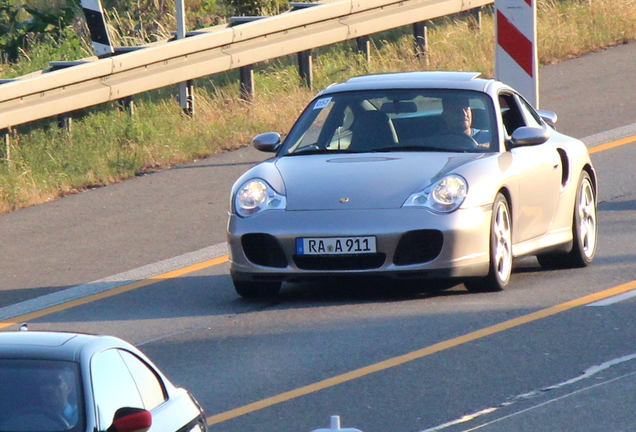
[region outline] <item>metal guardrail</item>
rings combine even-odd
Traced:
[[[335,0],[315,7],[305,8],[234,26],[227,24],[187,33],[187,38],[148,45],[110,57],[86,59],[64,69],[41,71],[0,84],[0,129],[6,128],[119,99],[159,88],[307,50],[365,36],[382,31],[473,9],[493,3],[493,0]]]

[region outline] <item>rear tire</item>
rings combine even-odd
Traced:
[[[572,250],[568,253],[550,253],[537,255],[537,258],[542,268],[547,269],[556,269],[579,268],[588,266],[592,261],[595,255],[597,243],[597,223],[596,200],[594,189],[590,176],[586,171],[583,171],[579,180],[573,213],[572,231],[573,237],[573,245]]]
[[[480,278],[471,279],[464,282],[466,289],[470,292],[495,292],[503,290],[509,283],[512,271],[512,229],[511,220],[508,202],[502,193],[498,193],[493,206],[490,239],[490,257],[489,272],[487,276]]]
[[[259,282],[249,281],[233,280],[233,284],[236,291],[241,297],[249,299],[263,299],[275,297],[279,292],[281,288],[282,282]]]

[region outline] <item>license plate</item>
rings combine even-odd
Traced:
[[[317,238],[296,238],[296,253],[300,255],[323,255],[346,254],[376,253],[376,238],[373,236],[364,236],[362,237],[339,237]]]

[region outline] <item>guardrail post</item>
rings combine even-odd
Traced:
[[[413,29],[415,44],[415,54],[418,59],[423,60],[427,68],[428,67],[429,61],[428,41],[427,32],[427,27],[426,22],[418,22],[413,24]]]
[[[191,117],[194,116],[194,80],[187,80],[189,81],[179,83],[179,100],[180,106],[185,114]],[[181,39],[186,37],[185,18],[184,9],[185,11],[184,0],[176,0],[177,22],[177,39]]]
[[[120,109],[124,110],[132,117],[134,114],[134,101],[132,96],[128,96],[118,100],[119,105]]]
[[[368,35],[356,38],[357,48],[359,52],[361,52],[364,56],[365,60],[367,64],[370,64],[371,59],[370,56],[370,39]]]
[[[253,100],[255,93],[253,70],[253,65],[248,65],[239,68],[240,84],[240,98],[246,101],[250,101]],[[237,17],[230,17],[230,25],[232,26],[257,21],[268,17],[265,16],[239,16]]]
[[[57,116],[57,120],[58,128],[63,129],[68,132],[72,131],[71,130],[72,124],[72,117],[71,113],[62,113]]]
[[[248,101],[252,101],[255,95],[254,84],[253,69],[253,65],[248,65],[239,68],[240,82],[240,95],[241,99]]]
[[[471,9],[467,11],[468,23],[470,29],[477,31],[481,31],[482,25],[482,10],[481,6],[476,8]]]
[[[307,50],[297,53],[298,60],[299,74],[303,83],[307,88],[311,89],[312,87],[313,76],[312,71],[312,57],[311,50]]]
[[[189,116],[189,117],[193,117],[195,112],[194,103],[194,80],[188,80],[180,85],[184,86],[185,92],[184,96],[185,98],[185,108],[182,103],[181,106],[185,114]]]
[[[8,166],[11,166],[11,143],[10,141],[11,129],[10,127],[5,129],[0,130],[0,134],[2,135],[4,141],[5,149],[5,159],[7,163]]]

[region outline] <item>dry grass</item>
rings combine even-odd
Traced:
[[[602,49],[609,46],[627,43],[636,38],[636,0],[545,0],[538,3],[538,25],[539,53],[541,64],[547,64],[554,63]]]

